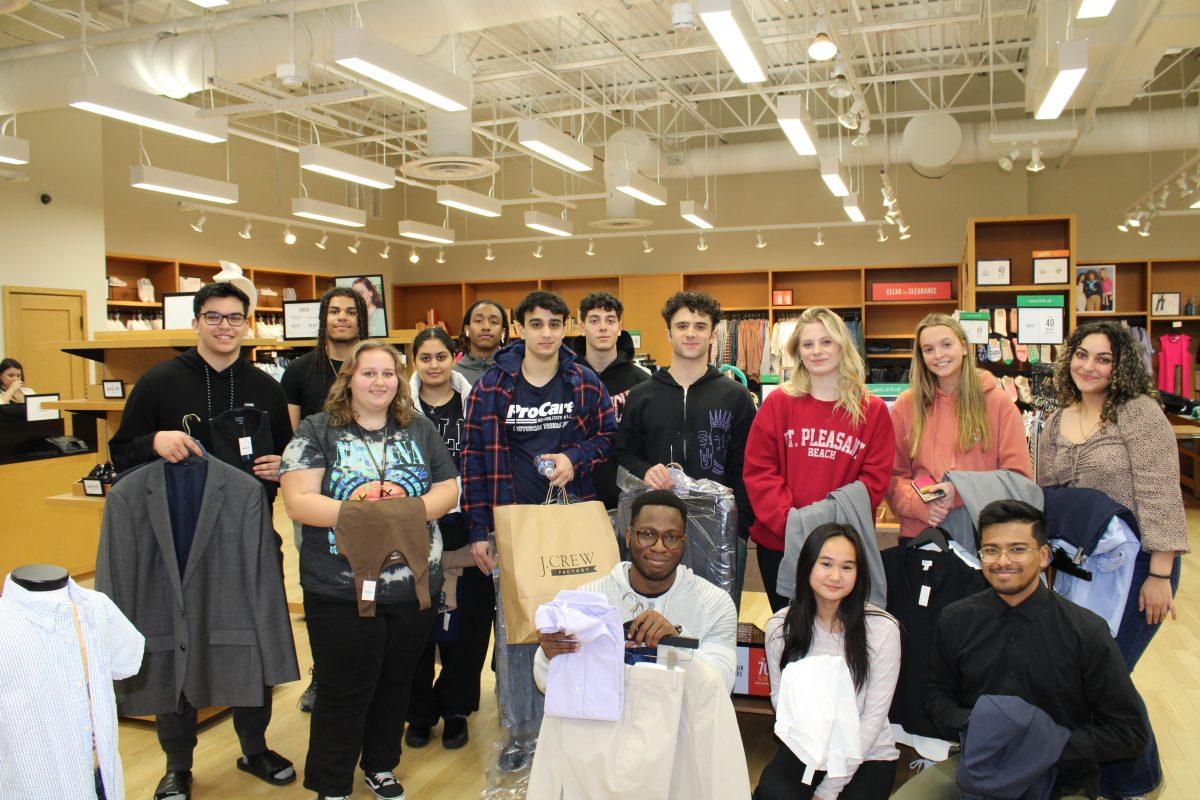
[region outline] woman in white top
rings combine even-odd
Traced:
[[[23,403],[26,395],[34,392],[23,385],[23,366],[13,358],[4,358],[0,363],[0,405],[12,403]]]
[[[871,585],[860,535],[849,526],[829,522],[816,528],[805,541],[798,559],[796,579],[796,598],[767,621],[765,633],[765,654],[771,679],[772,701],[777,708],[803,699],[780,696],[781,674],[789,663],[816,656],[842,656],[854,685],[863,760],[847,777],[834,778],[819,770],[809,785],[802,780],[807,766],[786,745],[780,746],[773,760],[765,767],[754,795],[755,800],[836,800],[886,800],[891,792],[899,753],[894,744],[887,717],[898,678],[901,650],[899,627],[894,618],[867,602]]]

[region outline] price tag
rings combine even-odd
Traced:
[[[244,457],[252,455],[253,451],[251,437],[247,436],[238,438],[239,454]]]
[[[363,582],[362,589],[362,601],[371,602],[375,601],[376,585],[377,582],[373,580],[367,580]]]
[[[931,587],[927,585],[923,585],[920,589],[918,601],[919,606],[924,607],[928,607],[931,591]]]

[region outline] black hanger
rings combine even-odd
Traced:
[[[941,551],[947,551],[949,547],[946,533],[942,528],[931,526],[926,528],[920,533],[907,542],[906,546],[910,548],[918,548],[926,544],[932,543],[938,546]]]
[[[1055,570],[1089,582],[1092,580],[1092,572],[1082,567],[1071,558],[1064,549],[1057,547],[1054,550],[1054,554],[1049,566]]]

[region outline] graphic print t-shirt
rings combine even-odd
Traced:
[[[454,461],[456,468],[461,468],[460,455],[464,440],[464,415],[462,397],[455,391],[450,400],[445,404],[438,406],[431,406],[418,398],[423,413],[434,425]],[[442,536],[444,550],[453,550],[468,545],[469,537],[465,522],[460,512],[453,511],[441,517],[438,521]]]
[[[519,373],[505,422],[515,496],[517,504],[540,504],[544,502],[550,482],[537,471],[535,459],[541,455],[559,452],[566,428],[574,415],[573,392],[561,375],[556,375],[542,387],[533,386]]]
[[[433,484],[458,477],[456,467],[432,422],[415,414],[407,428],[400,428],[393,422],[380,431],[362,431],[361,439],[356,426],[331,427],[327,411],[305,418],[282,455],[281,474],[306,469],[323,468],[322,495],[339,501],[349,499],[359,487],[379,483],[379,469],[386,455],[384,487],[392,493],[415,497],[427,493]],[[337,551],[333,528],[303,525],[300,564],[301,586],[307,591],[348,600],[355,598],[353,573],[348,560]],[[411,602],[416,600],[411,569],[403,563],[382,570],[375,599],[383,603]],[[439,526],[430,524],[429,584],[431,596],[440,591],[442,580],[440,561],[443,546]]]

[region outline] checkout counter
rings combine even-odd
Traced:
[[[98,464],[96,420],[82,415],[72,415],[73,437],[64,440],[66,423],[65,419],[26,421],[24,404],[0,405],[0,507],[3,511],[3,522],[0,526],[0,576],[18,566],[33,563],[51,563],[63,566],[76,578],[91,576],[94,570],[104,500],[100,498],[77,497],[69,492],[72,485],[90,472]],[[48,506],[47,496],[64,491],[63,501]]]

